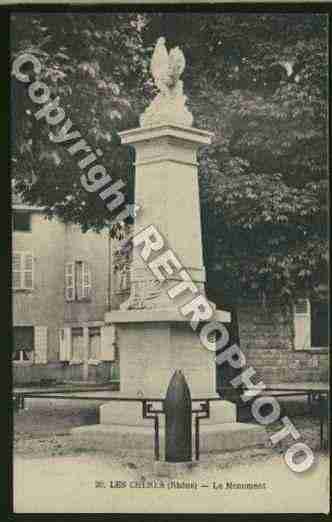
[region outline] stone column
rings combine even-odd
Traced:
[[[135,223],[135,234],[151,225],[155,227],[167,242],[167,246],[175,253],[180,262],[200,291],[204,294],[205,270],[203,264],[199,195],[196,153],[199,146],[210,144],[212,134],[202,130],[175,125],[164,124],[146,128],[140,128],[120,133],[122,143],[133,146],[136,152],[135,175],[135,201],[141,208]],[[165,284],[160,285],[135,249],[131,273],[131,294],[129,300],[123,304],[122,309],[163,309],[176,310],[179,306],[167,296]],[[178,273],[170,278],[168,286],[174,286],[177,281],[183,281]]]
[[[170,379],[176,369],[182,370],[188,383],[193,397],[215,396],[216,392],[216,371],[215,354],[202,346],[198,333],[191,328],[190,318],[182,315],[180,311],[181,305],[190,301],[199,294],[204,295],[205,271],[203,264],[197,160],[197,148],[211,144],[212,133],[192,127],[192,117],[185,105],[186,99],[182,92],[182,83],[179,78],[184,66],[184,59],[180,50],[172,50],[169,56],[176,51],[170,63],[160,62],[160,53],[163,42],[159,39],[153,59],[151,69],[160,92],[152,102],[140,119],[141,127],[120,133],[122,144],[134,147],[136,153],[135,172],[135,202],[140,208],[135,224],[135,234],[150,226],[157,230],[165,240],[165,249],[171,249],[198,289],[198,293],[184,292],[180,299],[172,300],[168,297],[167,288],[183,281],[179,271],[168,277],[166,283],[159,283],[140,255],[140,247],[134,251],[131,273],[131,291],[129,299],[121,306],[121,310],[115,310],[106,314],[105,321],[116,325],[117,339],[120,355],[120,388],[125,396],[164,397]],[[230,313],[216,310],[213,304],[214,315],[211,320],[230,322]],[[165,48],[161,54],[165,58]]]
[[[160,91],[140,119],[141,127],[120,133],[122,143],[133,146],[136,152],[135,194],[136,204],[141,206],[135,225],[136,233],[151,225],[167,240],[167,248],[173,252],[198,288],[204,294],[205,271],[203,265],[199,198],[196,155],[198,146],[210,144],[211,133],[191,127],[193,119],[186,107],[180,78],[185,65],[184,56],[178,48],[172,49],[168,55],[164,38],[159,38],[151,61],[151,72]],[[189,320],[180,313],[178,302],[172,302],[136,251],[131,272],[131,295],[121,310],[113,310],[105,314],[105,322],[114,324],[120,356],[120,396],[138,398],[155,399],[155,405],[160,406],[160,399],[165,397],[170,380],[176,370],[181,370],[187,381],[192,398],[216,397],[216,370],[215,353],[202,346],[198,333],[192,329]],[[119,401],[106,403],[100,407],[100,425],[77,428],[73,430],[77,439],[99,447],[106,444],[116,447],[152,448],[151,419],[142,419],[142,407],[140,403]],[[236,423],[236,406],[228,401],[216,401],[211,403],[210,419],[202,419],[201,437],[203,451],[234,449],[250,444],[256,444],[263,428]],[[211,320],[230,322],[230,313],[215,310]],[[168,284],[174,286],[178,277],[175,272]],[[190,301],[194,295],[187,294],[186,302]],[[165,418],[161,415],[161,425]],[[163,426],[160,433],[163,437]]]

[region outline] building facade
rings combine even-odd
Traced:
[[[107,230],[98,234],[90,231],[83,234],[78,226],[65,224],[55,219],[50,220],[46,219],[41,208],[15,204],[13,208],[13,246],[12,261],[13,313],[13,369],[14,384],[47,381],[60,381],[117,382],[119,378],[119,367],[115,345],[113,328],[104,324],[104,313],[110,309],[112,291],[111,286],[111,246]]]
[[[261,378],[266,384],[328,382],[329,376],[328,306],[327,299],[322,298],[318,300],[311,300],[307,298],[300,299],[293,305],[291,314],[287,311],[277,302],[265,307],[261,303],[249,301],[241,303],[238,308],[238,318],[239,336],[241,340],[241,348],[246,356],[247,364],[255,369],[257,373],[257,379]]]
[[[248,299],[243,299],[234,304],[229,298],[230,308],[232,312],[232,322],[230,326],[230,342],[235,342],[239,344],[246,358],[246,367],[252,367],[256,373],[252,380],[257,383],[261,381],[268,385],[288,383],[303,383],[328,382],[329,375],[328,296],[327,287],[323,284],[314,299],[304,296],[286,306],[277,300],[266,303],[254,298]],[[222,277],[221,272],[215,271],[211,286],[208,290],[208,295],[217,305],[227,307],[223,296],[216,290],[218,279]],[[219,385],[227,385],[236,372],[230,368],[220,367],[218,378]]]

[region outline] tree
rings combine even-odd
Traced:
[[[148,64],[141,36],[142,17],[136,14],[77,14],[71,13],[32,15],[25,13],[14,15],[12,21],[12,58],[23,52],[31,52],[42,62],[42,70],[37,79],[46,83],[51,90],[51,99],[59,96],[61,106],[73,123],[72,130],[78,130],[94,152],[98,149],[104,153],[100,160],[114,181],[121,179],[129,182],[129,190],[123,189],[132,200],[132,163],[127,151],[121,147],[117,132],[122,129],[137,125],[138,116],[144,105],[144,82]],[[27,93],[27,85],[13,78],[12,86],[13,130],[12,170],[17,189],[26,201],[43,205],[50,217],[55,215],[66,221],[82,224],[83,231],[92,228],[98,231],[113,218],[96,193],[89,193],[81,186],[80,177],[82,173],[77,166],[77,159],[71,156],[64,145],[52,143],[49,136],[50,131],[56,134],[64,122],[51,129],[43,117],[38,122],[34,115],[40,107],[33,104]]]
[[[314,14],[275,14],[267,15],[245,14],[190,14],[156,14],[155,33],[164,34],[172,45],[180,45],[184,50],[187,60],[185,84],[196,126],[215,132],[213,145],[202,152],[200,160],[200,179],[205,257],[208,272],[219,267],[223,275],[217,282],[232,300],[252,295],[289,301],[294,295],[314,292],[327,278],[327,16]]]
[[[178,13],[93,15],[62,14],[60,25],[56,15],[16,15],[13,24],[13,56],[20,50],[33,49],[44,62],[44,78],[49,80],[83,135],[88,136],[93,147],[105,148],[104,160],[114,177],[126,178],[132,160],[116,138],[116,131],[137,126],[138,116],[155,93],[147,70],[153,46],[160,35],[166,36],[169,46],[179,45],[184,51],[187,63],[183,79],[189,105],[194,115],[196,126],[213,131],[215,136],[212,146],[201,151],[199,172],[201,195],[205,262],[209,273],[218,267],[224,276],[218,279],[223,291],[235,301],[245,296],[277,297],[287,302],[298,293],[313,292],[326,277],[327,230],[327,16],[314,14],[255,14]],[[46,126],[25,116],[31,105],[20,91],[23,87],[14,82],[16,117],[14,160],[18,186],[28,201],[44,203],[50,213],[81,224],[85,228],[101,228],[107,220],[107,214],[95,194],[88,195],[80,186],[67,153],[50,143]],[[32,184],[25,181],[27,173],[35,175],[36,181]]]

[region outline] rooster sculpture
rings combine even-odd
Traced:
[[[183,53],[179,47],[175,47],[168,52],[165,43],[165,37],[160,37],[157,41],[151,60],[150,69],[155,85],[159,88],[159,93],[152,101],[149,106],[140,117],[140,122],[141,126],[149,126],[164,123],[170,123],[182,125],[191,126],[193,121],[192,115],[188,110],[186,106],[186,97],[183,93],[183,83],[180,78],[185,68],[185,58]]]
[[[178,47],[172,48],[169,54],[168,53],[165,44],[165,37],[160,37],[157,42],[152,58],[151,63],[150,70],[155,82],[161,93],[166,95],[169,94],[172,89],[174,89],[178,82],[180,77],[184,70],[185,66],[185,59],[182,51]]]

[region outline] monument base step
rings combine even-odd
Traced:
[[[154,427],[115,425],[111,425],[97,424],[99,425],[85,426],[71,429],[71,433],[74,444],[85,449],[94,449],[115,452],[118,450],[130,450],[136,453],[149,452],[152,459],[154,455]],[[235,422],[200,426],[200,453],[232,451],[259,445],[265,445],[267,441],[267,434],[265,428],[259,425]],[[164,459],[164,429],[160,428],[159,438],[160,454],[160,458]],[[194,454],[194,432],[193,434],[193,456]]]

